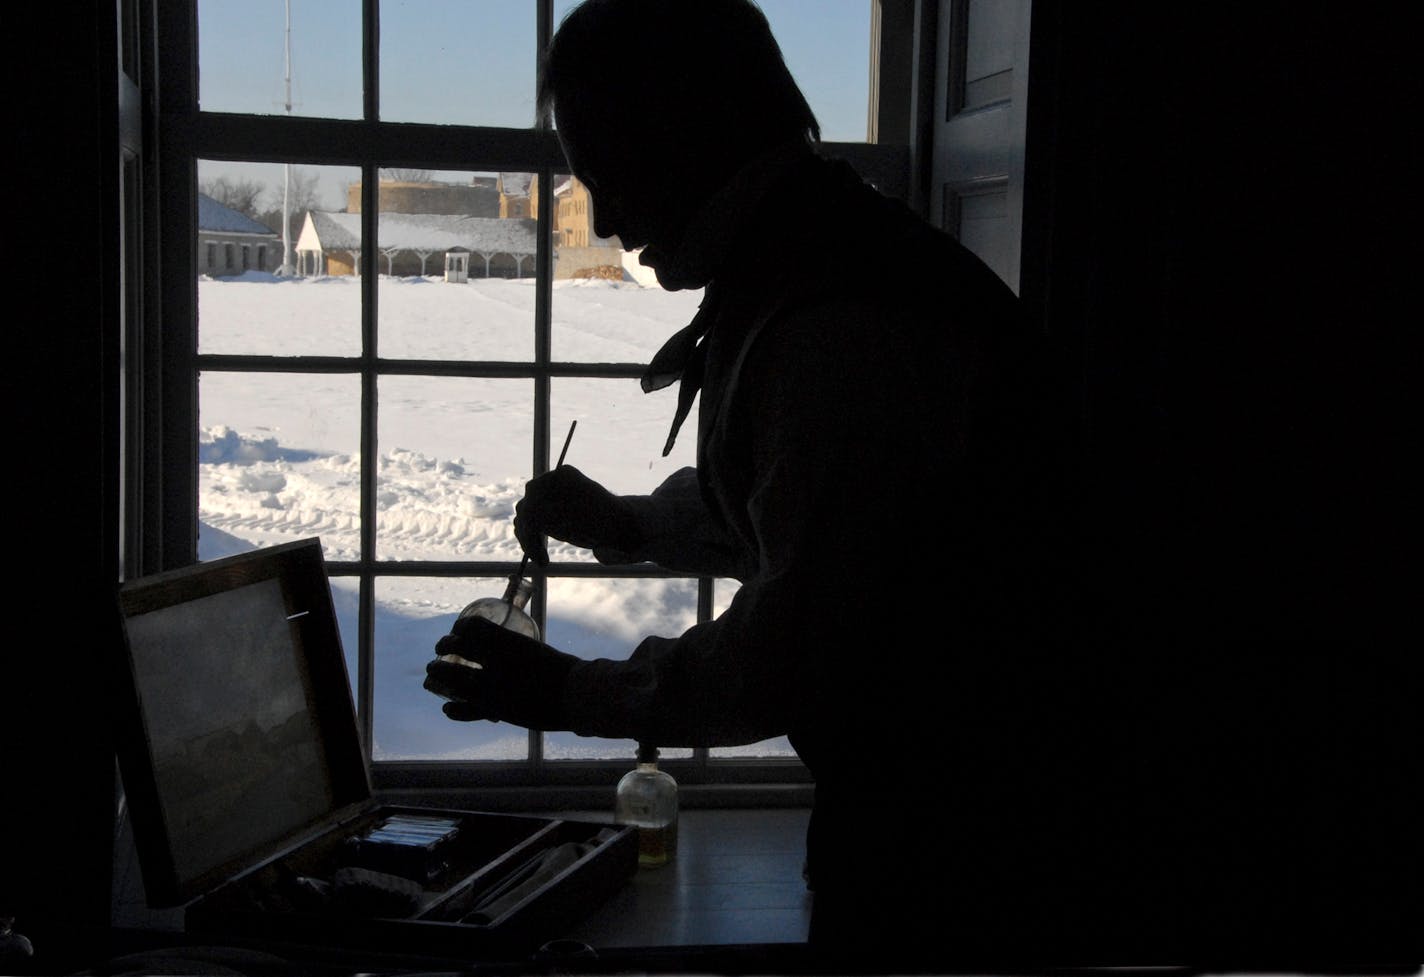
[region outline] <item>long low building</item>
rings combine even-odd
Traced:
[[[525,277],[533,274],[537,242],[536,220],[525,218],[496,218],[459,215],[382,213],[377,218],[378,270],[387,274],[423,275],[444,272],[462,281],[463,273],[486,277]],[[354,274],[361,266],[361,213],[308,211],[296,245],[297,274]]]
[[[238,275],[247,271],[272,271],[280,267],[282,243],[278,233],[255,219],[233,209],[206,194],[198,193],[196,268],[201,275],[223,276]]]

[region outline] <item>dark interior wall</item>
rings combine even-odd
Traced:
[[[1403,328],[1401,279],[1413,250],[1402,217],[1414,193],[1402,157],[1411,109],[1403,94],[1418,85],[1401,71],[1383,23],[1368,23],[1332,4],[1257,5],[1217,16],[1204,10],[1115,12],[1100,27],[1093,88],[1080,94],[1096,124],[1081,127],[1077,151],[1092,158],[1092,267],[1083,274],[1088,437],[1093,461],[1104,473],[1124,554],[1119,562],[1151,623],[1227,639],[1355,639],[1395,634],[1404,582],[1397,518],[1408,514],[1395,493],[1405,471],[1410,330]],[[1154,573],[1144,576],[1133,565],[1146,557]]]
[[[1039,268],[1024,290],[1062,345],[1078,387],[1083,456],[1097,510],[1096,536],[1120,628],[1243,639],[1357,639],[1397,635],[1414,581],[1407,571],[1412,509],[1401,496],[1417,442],[1410,407],[1418,351],[1411,322],[1416,192],[1407,140],[1418,85],[1389,41],[1390,27],[1310,3],[1213,19],[1200,12],[1071,10],[1043,1],[1035,5],[1037,57],[1048,81],[1032,94],[1026,251]]]
[[[1413,312],[1418,191],[1408,136],[1419,110],[1404,24],[1323,3],[1238,5],[1078,4],[1036,1],[1028,161],[1024,292],[1060,343],[1073,380],[1098,627],[1061,699],[1045,711],[1045,738],[1063,753],[1063,783],[1042,798],[1060,808],[1064,835],[1082,841],[1081,861],[1068,864],[1082,933],[1097,926],[1099,946],[1181,948],[1187,960],[1302,962],[1420,957],[1419,831],[1411,822],[1409,794],[1420,776],[1416,477],[1419,350]]]
[[[16,183],[43,190],[18,195],[7,217],[24,228],[34,254],[85,254],[82,272],[22,271],[11,273],[4,383],[12,462],[7,471],[9,632],[0,650],[0,914],[15,916],[15,930],[31,939],[41,972],[72,972],[90,961],[107,925],[115,770],[102,677],[95,665],[113,640],[110,587],[116,572],[117,543],[113,534],[117,359],[112,324],[120,300],[113,257],[118,245],[113,3],[56,7],[33,3],[7,10],[9,105],[20,117],[10,156]],[[22,961],[0,960],[0,973],[26,973]],[[43,76],[42,92],[30,83]]]

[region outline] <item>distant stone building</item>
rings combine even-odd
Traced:
[[[616,237],[600,239],[594,231],[591,195],[581,181],[572,176],[559,177],[554,189],[556,204],[554,214],[555,278],[598,278],[622,280],[627,276],[624,269],[622,244]]]
[[[495,177],[475,176],[467,184],[442,182],[382,181],[378,184],[378,210],[383,213],[432,214],[456,214],[480,217],[502,217],[501,194]],[[358,181],[347,186],[347,213],[361,213],[362,183]]]
[[[197,223],[197,258],[199,274],[216,277],[240,275],[245,271],[276,271],[282,264],[280,233],[255,220],[226,206],[209,196],[199,193]]]
[[[621,243],[615,238],[598,238],[593,229],[591,197],[587,189],[576,177],[561,175],[555,178],[553,195],[556,202],[551,218],[554,249],[554,277],[558,279],[592,277],[620,280],[624,278]],[[497,179],[500,217],[539,217],[539,182],[528,173],[500,173]]]
[[[498,215],[502,218],[538,218],[538,182],[531,173],[500,173],[497,178],[498,202]]]

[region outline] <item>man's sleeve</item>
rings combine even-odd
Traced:
[[[685,467],[673,473],[650,495],[624,497],[636,519],[642,542],[632,553],[599,552],[595,554],[603,563],[651,562],[665,569],[702,575],[744,579],[750,571],[742,552],[729,533],[709,512],[703,499],[694,467]]]

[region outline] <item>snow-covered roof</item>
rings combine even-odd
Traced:
[[[228,207],[200,192],[198,198],[198,230],[221,233],[241,233],[270,235],[275,236],[277,232],[252,218]]]
[[[501,173],[499,178],[502,191],[508,196],[529,196],[534,175],[530,173],[523,173],[513,172],[511,173]]]
[[[526,218],[507,219],[456,215],[381,213],[377,220],[378,247],[383,250],[396,249],[428,251],[446,251],[456,248],[464,248],[479,254],[504,253],[515,255],[533,255],[537,249],[537,221]],[[361,213],[309,211],[296,246],[299,251],[334,250],[354,250],[360,247]]]

